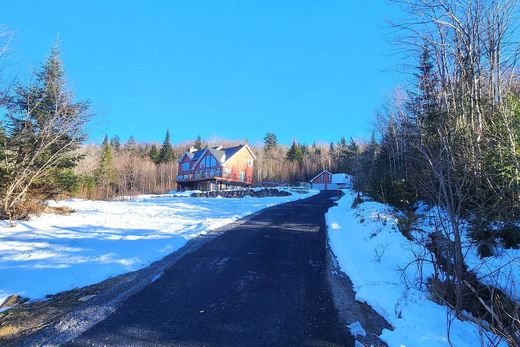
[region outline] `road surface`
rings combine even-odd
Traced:
[[[354,340],[346,328],[339,320],[326,277],[326,235],[324,214],[333,203],[334,192],[323,192],[314,197],[276,206],[263,210],[244,223],[228,230],[221,236],[186,256],[169,269],[157,280],[124,302],[118,310],[71,342],[67,346],[325,346],[354,346]]]

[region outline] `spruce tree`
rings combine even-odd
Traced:
[[[202,141],[200,135],[198,135],[195,141],[193,146],[198,150],[202,149]]]
[[[152,144],[152,145],[148,154],[148,155],[153,162],[157,164],[158,163],[159,163],[160,154],[158,148],[157,150],[157,146],[154,144]]]
[[[294,140],[286,155],[287,160],[291,162],[298,162],[300,165],[303,161],[303,154],[301,146],[297,145],[295,141]]]
[[[175,156],[173,150],[173,149],[170,138],[170,133],[168,128],[166,134],[166,135],[160,150],[159,159],[159,163],[166,163],[171,162],[175,160]]]
[[[106,136],[103,142],[100,160],[98,168],[95,174],[96,182],[99,186],[103,187],[106,199],[110,198],[113,189],[112,189],[117,180],[117,172],[114,163],[114,156],[113,149],[108,140],[108,137]]]
[[[110,143],[113,148],[117,153],[120,149],[121,144],[120,139],[118,135],[116,135],[111,138]]]
[[[0,194],[2,201],[0,214],[5,213],[9,218],[19,217],[22,212],[16,210],[28,199],[46,199],[67,192],[73,177],[72,169],[82,157],[76,152],[85,136],[83,128],[90,117],[88,102],[77,102],[70,91],[66,89],[63,65],[58,44],[51,51],[50,55],[42,67],[38,69],[30,86],[19,85],[8,100],[5,108],[8,112],[5,123],[7,136],[6,145],[8,153],[17,153],[13,158],[3,158],[8,177],[5,182],[5,188]],[[68,180],[61,180],[65,175]]]
[[[267,154],[272,154],[273,151],[277,148],[278,144],[277,136],[273,133],[268,132],[264,137],[264,152]]]

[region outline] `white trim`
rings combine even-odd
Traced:
[[[328,173],[332,176],[333,174],[327,170],[324,170],[321,172],[309,181],[310,183],[314,183],[312,181],[317,178],[321,175],[326,172],[327,173]]]
[[[221,163],[224,164],[230,159],[245,148],[247,148],[247,149],[250,153],[253,158],[253,160],[255,160],[257,159],[250,147],[246,144],[242,146],[242,148],[237,151],[231,156],[227,158],[224,158],[224,161]]]

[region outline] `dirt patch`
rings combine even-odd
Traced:
[[[388,346],[378,338],[384,329],[393,330],[392,326],[381,316],[377,313],[368,305],[364,303],[356,301],[352,283],[348,277],[341,271],[333,253],[330,249],[327,253],[327,275],[335,305],[338,310],[341,321],[347,326],[357,322],[361,324],[366,333],[366,336],[354,336],[356,340],[364,346],[383,347]]]

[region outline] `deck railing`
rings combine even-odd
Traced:
[[[223,173],[221,169],[208,169],[204,170],[199,170],[186,174],[176,175],[177,182],[195,181],[200,180],[215,178],[223,178],[230,181],[243,182],[252,182],[252,176],[248,175],[233,174],[225,171]]]

